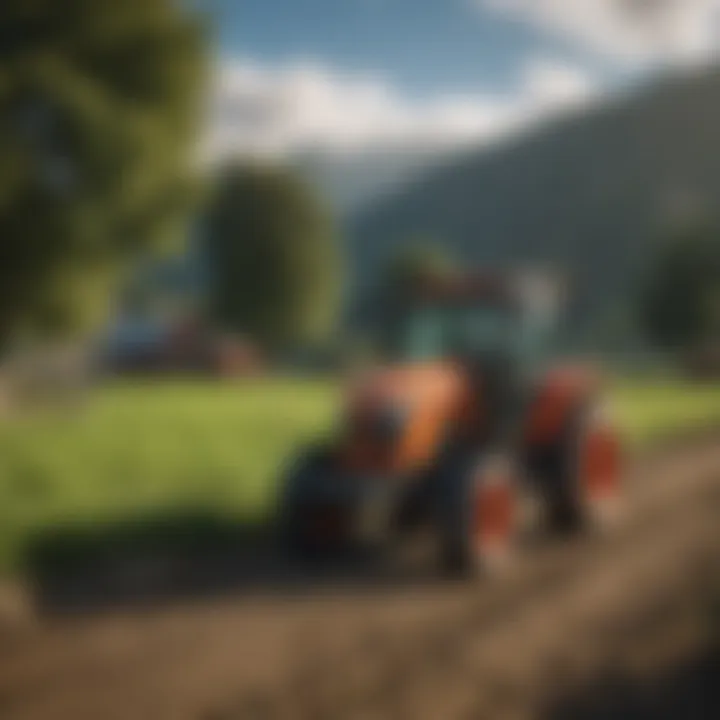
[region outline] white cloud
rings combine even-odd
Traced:
[[[250,60],[233,60],[220,64],[216,74],[204,156],[214,159],[237,153],[283,154],[310,149],[349,151],[388,146],[454,145],[494,138],[551,114],[586,101],[593,95],[594,84],[581,70],[553,60],[537,59],[526,64],[516,90],[500,96],[485,93],[441,94],[421,101],[406,97],[390,83],[381,78],[338,73],[318,63],[300,62],[279,67],[266,66]]]
[[[531,104],[535,103],[539,106],[549,108],[567,106],[586,101],[594,92],[594,85],[587,73],[577,67],[556,61],[544,59],[537,59],[525,66],[523,85],[523,92]]]
[[[720,37],[720,0],[471,0],[475,5],[534,26],[590,50],[627,62],[674,64],[703,62],[716,56]]]

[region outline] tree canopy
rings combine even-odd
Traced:
[[[250,334],[271,349],[284,350],[322,339],[331,328],[337,314],[340,297],[340,261],[338,247],[329,215],[306,185],[288,171],[278,167],[255,164],[233,163],[220,174],[215,195],[209,206],[205,225],[207,254],[210,271],[210,307],[215,318],[229,328]]]
[[[177,234],[193,192],[193,158],[205,68],[204,29],[197,18],[173,0],[4,0],[0,5],[0,193],[0,345],[23,328],[65,330],[102,318],[116,278],[127,260]]]
[[[684,229],[671,237],[660,253],[643,294],[640,309],[641,321],[648,337],[657,346],[669,349],[687,349],[720,340],[720,231],[709,224]]]
[[[392,257],[386,268],[384,280],[387,290],[391,294],[404,294],[410,291],[420,283],[452,274],[456,269],[456,265],[450,253],[440,243],[421,237],[410,240],[408,245],[401,248]]]

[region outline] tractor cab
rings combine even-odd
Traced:
[[[391,356],[393,364],[411,367],[417,365],[452,365],[463,374],[467,404],[478,406],[473,414],[477,416],[481,405],[485,422],[481,423],[483,433],[497,442],[511,442],[523,430],[520,426],[524,409],[540,377],[546,372],[559,299],[558,286],[544,275],[476,275],[436,279],[418,286],[391,315]]]
[[[447,360],[457,360],[466,362],[503,364],[521,370],[535,367],[547,357],[557,310],[558,288],[544,277],[516,276],[504,278],[492,276],[470,276],[461,278],[446,279],[424,284],[408,296],[392,316],[391,341],[391,355],[396,362],[427,362]]]

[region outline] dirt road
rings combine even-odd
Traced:
[[[191,718],[502,718],[550,716],[557,699],[606,672],[635,674],[702,641],[708,631],[696,606],[711,579],[719,577],[720,437],[658,451],[637,461],[628,476],[628,508],[612,537],[538,546],[524,554],[506,576],[483,586],[448,585],[419,577],[300,589],[288,595],[270,591],[176,604],[150,610],[105,613],[93,617],[44,620],[0,640],[0,718],[7,720]]]

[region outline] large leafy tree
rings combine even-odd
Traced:
[[[720,233],[709,224],[695,226],[674,234],[662,249],[643,293],[641,304],[641,320],[649,339],[659,347],[682,350],[720,341]]]
[[[220,174],[215,194],[208,209],[205,229],[207,254],[211,283],[211,310],[215,318],[227,327],[253,335],[272,350],[281,351],[322,340],[331,328],[338,309],[340,285],[340,267],[338,247],[329,215],[307,186],[287,170],[274,166],[237,162],[231,164]]]
[[[192,195],[195,135],[199,127],[199,102],[204,72],[204,28],[188,10],[172,0],[4,0],[0,4],[0,272],[0,345],[21,329],[68,330],[101,318],[119,273],[131,258],[175,235]]]

